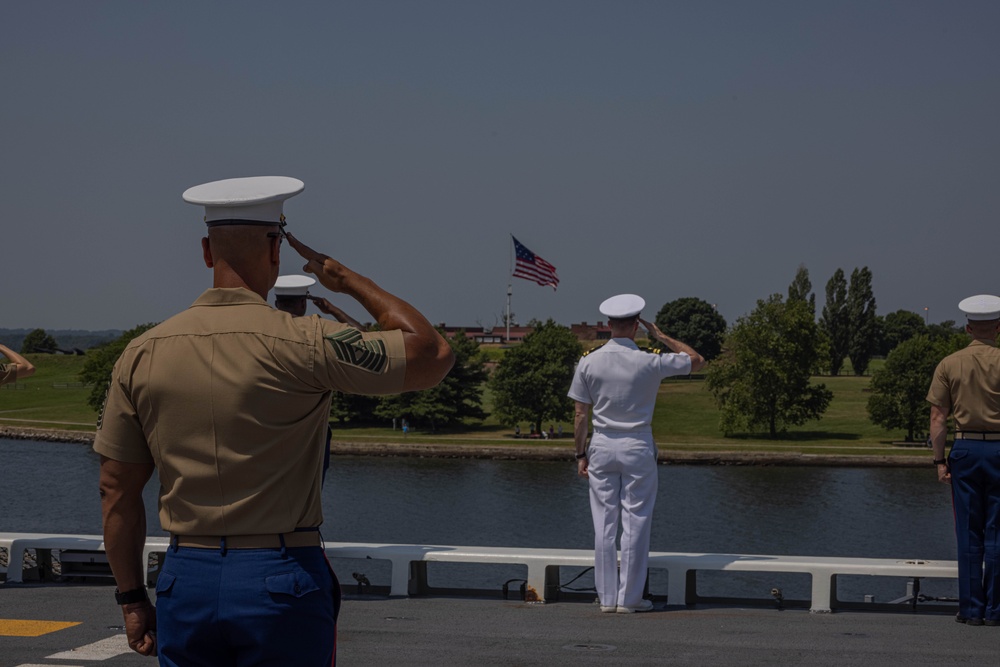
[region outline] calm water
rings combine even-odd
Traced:
[[[660,466],[660,492],[652,535],[652,550],[898,558],[955,559],[955,550],[949,490],[935,480],[933,469]],[[334,457],[324,491],[324,538],[335,541],[492,545],[591,549],[593,537],[586,482],[575,475],[575,463],[393,458]],[[0,440],[0,532],[100,533],[101,525],[97,488],[98,458],[87,445]],[[807,576],[705,573],[699,576],[700,594],[765,597],[773,584],[782,587],[787,598],[809,596]],[[504,580],[525,574],[522,569],[434,564],[430,570],[431,586],[469,585],[498,588]],[[882,602],[905,594],[902,579],[844,578],[839,585],[841,599],[858,599],[871,592]],[[347,562],[336,567],[343,581],[360,566],[374,584],[388,584],[387,563]],[[145,493],[150,534],[160,534],[155,502],[158,483],[155,475]],[[924,581],[923,592],[933,595],[956,595],[950,582]],[[650,575],[653,593],[666,593],[665,572]],[[592,578],[584,575],[573,587],[592,585]]]

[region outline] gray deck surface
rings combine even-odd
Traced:
[[[626,615],[599,613],[595,605],[577,602],[543,604],[462,598],[346,599],[339,624],[339,665],[511,665],[596,664],[723,666],[766,665],[861,665],[883,667],[894,665],[1000,665],[1000,627],[970,627],[956,623],[950,614],[847,612],[814,615],[806,611],[721,606],[689,608],[661,607],[651,613]],[[111,667],[154,665],[156,661],[128,653],[100,660],[53,659],[49,656],[121,635],[121,617],[109,586],[52,584],[0,585],[0,619],[80,621],[80,625],[37,637],[0,637],[0,666],[43,665],[95,665]]]

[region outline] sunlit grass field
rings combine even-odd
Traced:
[[[91,388],[80,385],[79,374],[85,360],[85,356],[34,354],[25,356],[36,366],[36,373],[31,377],[13,384],[0,387],[0,424],[33,428],[56,428],[66,430],[94,431],[98,414],[85,403]]]
[[[901,432],[888,431],[870,424],[865,407],[871,378],[842,375],[837,377],[815,377],[812,382],[823,383],[833,391],[834,399],[823,418],[792,429],[774,441],[755,433],[727,438],[719,429],[719,411],[703,379],[670,379],[661,386],[653,424],[654,436],[661,450],[681,452],[720,452],[725,451],[842,454],[914,454],[917,450],[892,444],[904,437]],[[97,415],[86,403],[90,388],[80,386],[78,376],[86,357],[41,354],[29,356],[39,371],[27,380],[0,388],[0,425],[93,431]],[[498,445],[507,444],[532,445],[553,444],[546,440],[514,439],[512,429],[502,426],[491,416],[482,423],[433,433],[414,428],[406,437],[406,442]],[[401,430],[375,426],[355,427],[334,425],[334,439],[343,442],[403,442]],[[564,445],[571,447],[572,421],[562,422]],[[488,412],[492,406],[492,397],[488,389],[484,393],[484,406]],[[521,424],[522,433],[527,433],[529,424]]]

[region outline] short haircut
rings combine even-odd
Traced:
[[[610,318],[609,316],[608,323],[609,327],[620,328],[633,324],[638,320],[639,314],[637,314],[632,316],[623,318]]]

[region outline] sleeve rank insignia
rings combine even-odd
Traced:
[[[325,337],[333,347],[338,359],[342,362],[375,373],[382,373],[388,362],[385,345],[382,340],[366,340],[359,330],[349,327]]]

